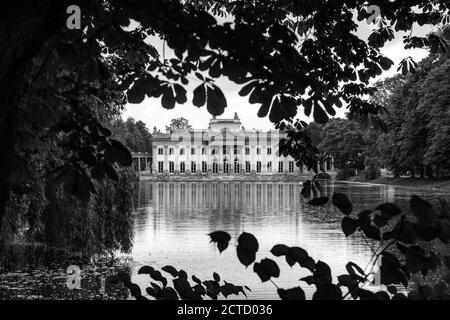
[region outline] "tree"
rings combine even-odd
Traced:
[[[363,170],[365,166],[364,163],[364,147],[365,145],[363,135],[358,123],[356,122],[344,119],[332,119],[325,127],[322,141],[319,145],[319,150],[321,150],[327,154],[334,157],[335,166],[340,169],[352,169]]]
[[[151,152],[152,148],[151,134],[144,123],[141,121],[136,122],[134,118],[129,117],[125,122],[120,119],[114,121],[111,126],[113,137],[121,142],[130,150],[136,152]]]
[[[409,172],[414,176],[418,170],[423,178],[425,171],[430,178],[435,174],[446,176],[450,168],[446,159],[449,152],[447,146],[450,142],[445,124],[448,118],[446,105],[450,102],[447,94],[448,86],[448,79],[444,75],[448,69],[449,54],[431,52],[430,56],[419,63],[414,74],[409,75],[400,81],[395,77],[376,84],[379,92],[385,92],[386,83],[396,84],[388,91],[387,99],[384,99],[386,112],[380,115],[380,119],[387,124],[388,131],[378,139],[378,146],[380,158],[385,165],[393,170],[396,175]],[[447,32],[442,32],[444,38],[449,39]]]
[[[146,96],[160,98],[162,107],[170,109],[187,101],[185,87],[190,81],[187,75],[195,75],[200,84],[193,92],[193,104],[199,107],[205,106],[212,115],[221,115],[226,107],[226,98],[213,80],[221,75],[242,86],[241,95],[249,97],[249,101],[260,105],[258,116],[267,116],[274,123],[292,119],[296,114],[298,107],[302,107],[306,115],[312,114],[317,122],[324,123],[345,101],[351,114],[376,112],[379,108],[363,100],[361,96],[371,92],[368,81],[392,66],[392,61],[380,54],[380,48],[393,37],[393,27],[397,31],[410,31],[414,23],[435,25],[441,22],[449,6],[447,0],[435,1],[434,6],[424,0],[402,2],[374,1],[381,9],[387,24],[373,32],[367,43],[354,34],[356,26],[353,15],[356,10],[360,21],[370,15],[365,8],[365,1],[353,0],[317,2],[306,1],[244,1],[222,2],[212,8],[217,13],[225,11],[233,17],[235,24],[218,24],[216,19],[206,11],[210,6],[205,1],[129,0],[115,0],[98,2],[55,0],[42,3],[19,0],[1,6],[0,30],[8,30],[1,35],[0,42],[9,44],[0,53],[0,149],[0,223],[4,215],[10,189],[10,180],[13,164],[19,156],[15,150],[20,132],[18,107],[40,76],[48,69],[58,69],[61,80],[50,82],[44,94],[43,108],[47,107],[50,95],[54,105],[64,105],[76,114],[79,92],[87,89],[95,91],[90,85],[109,79],[117,91],[125,91],[129,103],[141,103]],[[89,159],[83,156],[85,149],[75,148],[70,165],[76,167],[76,175],[89,186],[90,171],[103,162],[104,151],[118,156],[112,162],[131,163],[131,156],[122,152],[122,145],[111,141],[110,136],[91,135],[85,139],[97,153]],[[85,119],[78,114],[76,120],[65,119],[59,126],[61,131],[71,132],[74,139],[93,132],[101,131],[98,121]],[[66,10],[69,5],[78,5],[81,9],[84,24],[81,30],[66,30]],[[445,47],[438,36],[416,37],[411,34],[404,39],[407,47]],[[148,35],[159,35],[175,53],[176,58],[170,59],[161,58],[156,49],[146,42]],[[404,73],[415,68],[411,59],[405,59],[400,66]],[[67,89],[63,95],[53,95],[61,88]],[[128,28],[131,20],[136,21],[135,27]],[[115,66],[114,72],[110,67],[111,61]],[[75,194],[84,194],[75,188]]]
[[[443,176],[447,176],[450,172],[450,114],[449,110],[450,100],[450,59],[445,62],[433,68],[429,73],[426,79],[420,89],[420,99],[417,106],[421,109],[427,109],[430,115],[430,120],[425,125],[428,131],[423,163],[427,166],[431,166],[438,175]]]
[[[166,131],[171,133],[177,131],[190,131],[192,130],[192,126],[190,125],[188,120],[182,117],[178,118],[176,118],[171,120],[169,126],[166,126]]]

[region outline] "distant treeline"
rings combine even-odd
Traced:
[[[390,169],[395,175],[406,174],[424,177],[448,177],[450,173],[450,58],[448,54],[432,54],[419,63],[416,72],[407,76],[397,75],[374,84],[376,89],[371,99],[380,105],[386,110],[378,116],[372,115],[360,118],[354,116],[349,119],[333,119],[324,126],[320,126],[314,123],[309,126],[313,138],[322,153],[333,155],[335,159],[335,166],[349,176],[360,170],[373,171],[380,167]]]
[[[122,142],[130,151],[139,152],[151,152],[152,148],[151,138],[151,134],[143,121],[137,121],[133,118],[129,117],[125,122],[120,118],[113,121],[111,127],[113,134],[114,138]]]

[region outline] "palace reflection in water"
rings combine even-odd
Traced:
[[[290,269],[284,261],[271,255],[270,250],[276,244],[282,243],[291,246],[299,246],[307,250],[315,260],[322,260],[330,265],[335,277],[345,272],[345,264],[351,260],[364,268],[370,259],[370,250],[364,240],[357,235],[347,238],[343,234],[340,226],[342,215],[328,206],[321,208],[314,208],[301,198],[301,184],[294,182],[256,182],[223,181],[219,182],[140,182],[138,212],[136,217],[134,243],[132,255],[137,267],[145,264],[159,268],[165,265],[172,265],[204,280],[211,279],[214,270],[225,280],[237,284],[248,285],[253,291],[249,297],[254,299],[277,298],[276,289],[270,282],[262,284],[251,268],[245,269],[237,259],[234,245],[238,236],[244,231],[254,234],[258,239],[260,247],[257,257],[257,261],[266,257],[273,259],[281,266],[281,277],[274,280],[279,287],[290,288],[299,285],[298,279],[310,273],[296,266]],[[333,192],[345,192],[353,202],[357,210],[374,206],[385,201],[407,202],[409,191],[387,186],[361,185],[332,182],[324,183],[324,193],[331,196]],[[228,249],[221,254],[209,240],[208,234],[219,229],[229,232],[233,238]],[[144,286],[149,284],[148,278],[134,274],[134,279]]]

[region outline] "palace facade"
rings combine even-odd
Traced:
[[[285,135],[278,130],[263,131],[254,129],[246,131],[236,113],[233,119],[222,119],[212,118],[207,129],[161,133],[154,134],[152,138],[152,154],[133,154],[137,168],[140,172],[155,175],[237,175],[254,174],[265,175],[288,174],[293,175],[303,173],[303,168],[296,167],[294,159],[278,155],[278,148],[279,142]],[[325,164],[325,170],[334,171],[333,162],[331,158]]]

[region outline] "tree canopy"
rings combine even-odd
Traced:
[[[175,131],[188,131],[192,130],[192,126],[190,125],[188,120],[182,117],[178,118],[176,118],[171,120],[169,126],[166,126],[166,131],[167,131],[171,133]]]
[[[70,135],[71,162],[63,164],[66,174],[73,172],[85,188],[100,166],[117,166],[131,163],[130,156],[122,145],[114,141],[96,118],[79,113],[80,93],[90,91],[96,99],[103,101],[108,98],[95,93],[104,84],[116,92],[124,92],[129,103],[141,103],[146,96],[160,98],[163,107],[169,109],[186,102],[186,87],[193,79],[200,83],[193,92],[193,104],[199,107],[205,106],[212,115],[221,115],[227,106],[226,97],[214,81],[219,77],[225,77],[242,86],[241,95],[248,97],[250,103],[259,104],[259,117],[268,116],[273,123],[293,120],[300,107],[306,115],[313,115],[316,122],[323,123],[345,104],[351,114],[377,113],[381,106],[364,100],[363,96],[374,92],[368,81],[391,67],[393,61],[381,54],[380,49],[395,36],[395,31],[408,31],[404,43],[406,48],[429,48],[442,51],[447,45],[438,35],[433,34],[422,37],[414,36],[413,25],[437,25],[448,20],[449,2],[444,0],[431,2],[423,0],[394,1],[375,0],[371,3],[380,7],[384,22],[366,41],[357,35],[357,20],[362,21],[370,15],[363,0],[332,0],[319,2],[307,0],[251,1],[222,1],[214,5],[209,1],[143,0],[75,1],[57,0],[42,2],[18,0],[0,7],[0,42],[5,44],[0,52],[0,148],[2,152],[0,159],[0,209],[2,218],[10,187],[11,171],[21,156],[17,149],[21,133],[19,105],[32,94],[37,80],[50,74],[53,78],[39,92],[38,109],[41,114],[48,114],[50,105],[65,105],[76,117],[59,114],[60,109],[51,112],[55,119],[48,123],[49,117],[36,118],[38,127],[53,127]],[[79,5],[82,15],[82,27],[79,31],[66,29],[67,9],[68,5]],[[176,58],[166,59],[148,40],[149,36],[160,37],[175,53]],[[414,70],[415,63],[409,57],[399,65],[403,73]],[[220,23],[214,15],[225,16],[232,21]],[[302,156],[301,160],[313,168],[310,158]],[[71,188],[77,195],[77,184]],[[61,180],[69,183],[65,174]]]

